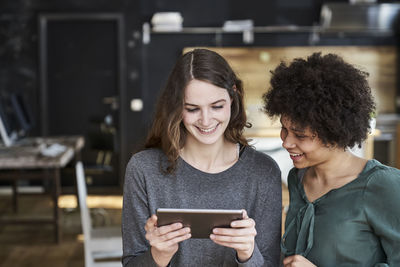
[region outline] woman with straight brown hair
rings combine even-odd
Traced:
[[[281,232],[281,184],[280,171],[277,165],[270,157],[251,148],[242,134],[245,126],[249,127],[244,109],[242,84],[225,59],[215,52],[205,49],[196,49],[181,56],[174,67],[158,102],[154,121],[145,145],[146,149],[134,155],[128,164],[125,179],[122,229],[124,247],[123,266],[278,266],[280,253],[279,244]],[[214,228],[208,239],[191,238],[191,229],[178,223],[162,226],[157,226],[156,208],[214,209],[243,209],[243,219],[231,222],[231,228]]]

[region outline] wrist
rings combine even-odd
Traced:
[[[155,263],[160,267],[167,267],[172,258],[174,254],[174,253],[171,254],[160,251],[153,247],[151,247],[151,255]]]
[[[239,261],[240,262],[242,263],[248,261],[251,257],[253,254],[254,249],[250,250],[252,251],[243,251],[237,252],[237,257]]]

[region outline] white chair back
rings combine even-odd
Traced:
[[[92,261],[92,256],[89,254],[91,253],[89,244],[91,239],[91,231],[92,227],[90,215],[86,200],[87,198],[87,191],[84,170],[83,165],[81,161],[76,162],[76,175],[78,191],[79,204],[80,208],[81,216],[81,221],[84,238],[84,245],[85,263]]]
[[[82,162],[76,162],[76,175],[78,191],[78,197],[81,213],[81,219],[84,237],[84,245],[85,267],[120,267],[122,266],[120,258],[122,257],[122,240],[120,227],[105,227],[93,229],[89,209],[87,205],[87,189],[85,179],[84,168]],[[110,261],[97,261],[94,259],[113,259]]]

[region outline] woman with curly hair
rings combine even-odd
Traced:
[[[154,121],[146,142],[146,149],[134,155],[128,164],[125,177],[122,226],[123,240],[123,266],[278,266],[280,253],[279,243],[281,235],[281,184],[280,171],[276,163],[270,157],[251,148],[242,134],[244,129],[248,125],[243,103],[243,91],[242,84],[226,61],[218,54],[206,49],[196,49],[181,56],[174,67],[158,102]],[[156,208],[167,208],[212,209],[244,209],[243,219],[232,222],[230,228],[214,228],[208,239],[191,238],[191,229],[178,223],[162,226],[157,225]]]
[[[281,242],[281,247],[284,258],[283,263],[285,267],[294,266],[400,266],[400,171],[382,164],[375,160],[367,160],[356,156],[349,151],[351,147],[362,144],[370,130],[370,118],[376,108],[366,78],[368,74],[343,61],[339,56],[333,54],[323,55],[315,53],[305,59],[298,58],[289,64],[281,63],[272,73],[270,90],[263,96],[265,113],[272,117],[279,117],[282,125],[281,132],[282,145],[289,153],[294,165],[288,176],[288,184],[290,195],[290,204],[285,223],[285,233]]]

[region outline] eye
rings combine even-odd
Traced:
[[[186,108],[186,111],[191,113],[195,112],[199,110],[199,108]]]
[[[288,133],[286,128],[282,127],[281,128],[281,134],[280,132],[281,138],[286,138],[286,137]]]
[[[300,139],[304,139],[308,137],[309,136],[295,134],[296,138]]]
[[[212,108],[217,110],[220,109],[221,109],[225,106],[222,105],[218,105],[220,106],[212,106]]]

